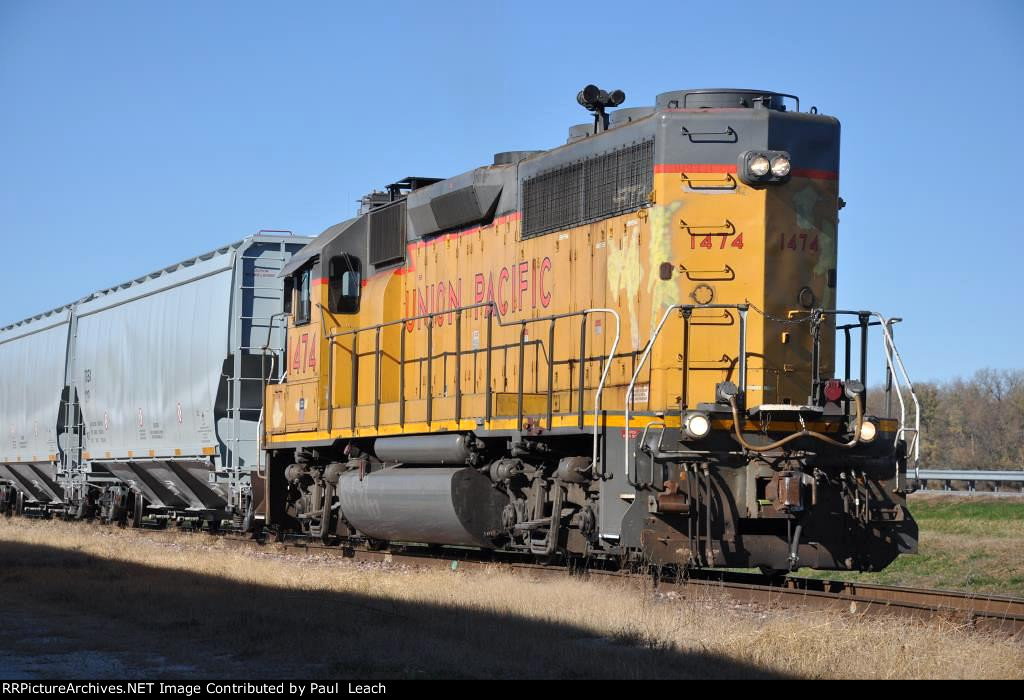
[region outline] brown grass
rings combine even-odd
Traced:
[[[158,535],[88,525],[20,520],[0,520],[0,612],[20,630],[32,625],[51,639],[49,646],[65,652],[88,650],[128,675],[179,677],[199,675],[242,678],[283,676],[549,678],[756,678],[789,676],[819,678],[1024,678],[1024,645],[937,623],[806,611],[750,609],[711,595],[697,600],[639,590],[635,585],[573,578],[535,580],[502,570],[457,572],[393,565],[360,563],[328,555],[298,555],[240,549],[206,535]],[[41,652],[19,632],[18,667],[40,677],[109,675],[110,668],[57,663],[31,664]]]

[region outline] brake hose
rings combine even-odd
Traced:
[[[733,426],[736,439],[747,450],[760,453],[773,450],[801,437],[809,436],[841,448],[849,449],[858,444],[863,420],[863,412],[860,395],[856,394],[853,398],[855,406],[856,416],[854,433],[851,440],[844,443],[818,432],[804,429],[772,443],[762,446],[755,446],[748,443],[743,436],[740,428],[741,422],[735,396],[728,398],[734,422]]]

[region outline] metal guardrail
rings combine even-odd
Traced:
[[[1001,485],[1017,483],[1020,491],[1024,493],[1024,471],[992,470],[958,470],[936,469],[921,469],[918,473],[918,482],[923,486],[930,481],[942,481],[943,485],[942,491],[976,491],[976,482],[994,482],[994,491],[999,492]],[[967,488],[954,488],[952,482],[963,482],[967,483]]]

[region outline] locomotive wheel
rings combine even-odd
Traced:
[[[373,538],[368,537],[366,541],[366,546],[368,550],[373,551],[381,551],[387,548],[389,543],[385,540],[380,540]]]

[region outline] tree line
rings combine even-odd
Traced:
[[[922,411],[921,468],[982,469],[1007,469],[1024,470],[1024,370],[981,369],[969,378],[957,378],[942,382],[925,382],[915,385]],[[872,388],[868,397],[868,412],[872,414],[884,413],[885,400],[882,388]],[[898,400],[893,396],[894,413],[898,413]]]

